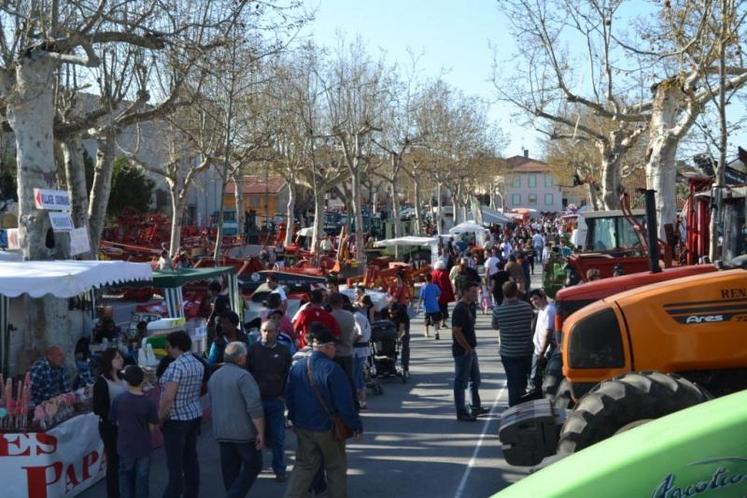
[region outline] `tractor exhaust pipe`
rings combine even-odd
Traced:
[[[658,273],[662,271],[659,263],[658,230],[656,212],[655,190],[647,189],[645,192],[645,208],[647,235],[649,264],[651,273]]]

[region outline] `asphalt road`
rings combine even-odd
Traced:
[[[491,329],[489,315],[478,314],[477,348],[482,376],[481,396],[483,405],[492,411],[475,422],[460,422],[456,420],[452,394],[453,366],[450,331],[442,331],[440,341],[423,338],[422,313],[414,320],[412,328],[410,379],[404,385],[399,378],[384,379],[382,396],[369,395],[368,409],[362,412],[365,433],[361,441],[348,443],[348,495],[353,498],[432,497],[476,498],[489,497],[525,476],[526,470],[509,466],[503,459],[497,435],[499,414],[508,406],[505,377],[498,355],[497,331]],[[201,475],[200,496],[220,496],[223,488],[217,446],[210,434],[210,425],[206,422],[199,444]],[[275,483],[270,467],[271,455],[267,450],[264,455],[265,467],[248,496],[272,498],[284,496],[286,484]],[[166,482],[165,456],[161,448],[154,453],[151,471],[151,496],[161,496]],[[104,498],[106,494],[103,481],[82,494],[82,498]],[[286,448],[290,473],[292,469],[295,441],[292,431],[287,431]],[[539,284],[539,276],[534,276],[535,285]]]

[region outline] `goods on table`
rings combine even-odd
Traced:
[[[45,401],[35,406],[31,401],[31,384],[30,373],[27,373],[23,380],[15,381],[11,378],[5,379],[0,374],[0,383],[3,387],[0,391],[0,432],[23,432],[33,430],[47,430],[83,412],[90,411],[92,395],[90,386],[69,393],[65,393]]]
[[[4,407],[0,409],[0,430],[8,431],[25,430],[28,425],[28,409],[31,397],[31,384],[30,373],[27,373],[23,381],[14,382],[12,378],[9,378],[3,382],[3,377],[0,373],[0,386],[3,386],[1,400]],[[14,396],[14,386],[16,395]]]

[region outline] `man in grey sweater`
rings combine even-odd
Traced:
[[[335,293],[329,297],[329,304],[331,308],[330,314],[334,317],[337,322],[341,332],[339,340],[337,344],[334,361],[340,365],[344,371],[350,383],[356,411],[360,410],[353,378],[353,346],[357,332],[355,319],[353,314],[343,308],[344,304],[343,294]]]
[[[224,366],[213,374],[208,383],[208,391],[211,403],[213,419],[212,429],[214,438],[219,442],[222,473],[227,498],[245,498],[262,467],[262,449],[264,445],[265,424],[263,407],[259,389],[252,375],[245,369],[247,353],[246,345],[241,342],[230,342],[224,350]]]

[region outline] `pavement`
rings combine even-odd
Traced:
[[[360,441],[350,441],[347,446],[348,462],[348,493],[351,498],[432,497],[476,498],[489,497],[527,475],[527,469],[509,466],[503,458],[497,433],[500,414],[507,406],[506,378],[498,355],[498,332],[490,328],[490,316],[477,313],[477,334],[482,383],[480,390],[483,406],[490,409],[490,413],[474,422],[456,421],[452,395],[453,371],[450,330],[441,331],[441,340],[425,339],[422,313],[414,319],[411,329],[411,375],[405,385],[399,378],[383,379],[383,393],[380,397],[369,394],[368,409],[362,412],[364,435]],[[198,445],[201,479],[200,496],[219,496],[223,489],[217,445],[211,436],[209,423],[205,423]],[[270,468],[271,454],[269,450],[264,453],[265,468],[247,496],[264,498],[283,497],[287,485],[275,482]],[[160,496],[165,488],[167,474],[163,448],[154,452],[151,470],[151,496]],[[105,485],[103,481],[78,496],[85,498],[106,498]],[[295,437],[289,429],[286,441],[288,472],[292,471]],[[533,278],[533,286],[540,286],[540,277],[537,273]]]

